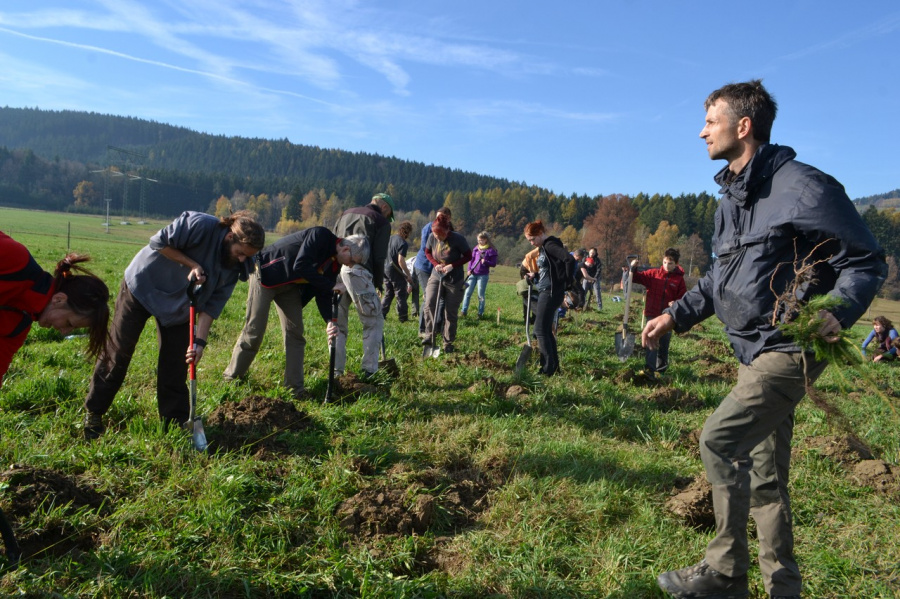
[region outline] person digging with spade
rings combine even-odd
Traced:
[[[341,239],[324,227],[312,227],[283,237],[260,251],[255,258],[256,270],[250,277],[244,326],[234,346],[231,359],[223,374],[224,380],[228,382],[243,378],[247,373],[261,346],[268,321],[271,304],[275,303],[281,325],[285,355],[284,386],[290,390],[296,400],[308,396],[304,382],[304,361],[306,342],[304,334],[303,309],[310,300],[315,298],[319,312],[325,322],[330,323],[332,319],[331,303],[333,291],[345,292],[345,286],[338,280],[341,267],[366,263],[369,258],[369,241],[364,235],[354,235]]]
[[[665,249],[662,265],[658,268],[639,269],[636,260],[632,262],[631,267],[634,282],[644,286],[647,290],[644,306],[644,315],[648,320],[659,316],[664,309],[672,305],[674,301],[681,298],[687,292],[684,280],[684,271],[678,264],[680,257],[680,252],[674,248]],[[671,336],[671,332],[657,338],[657,349],[647,349],[645,356],[645,368],[649,376],[665,372],[669,364],[668,358]]]
[[[156,323],[159,352],[157,362],[157,400],[159,414],[165,426],[183,424],[189,415],[190,399],[186,382],[189,363],[201,361],[211,323],[220,315],[238,280],[247,280],[250,270],[248,260],[265,245],[265,231],[248,211],[240,211],[221,219],[203,213],[187,211],[151,238],[148,245],[138,252],[126,270],[116,301],[110,336],[113,348],[108,359],[96,362],[85,404],[84,435],[88,440],[98,438],[105,430],[103,418],[123,383],[136,347],[147,320],[153,318]],[[190,332],[189,319],[190,303],[186,288],[191,285],[203,285],[197,299],[198,313],[194,344],[188,351]]]

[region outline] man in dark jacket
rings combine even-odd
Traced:
[[[407,266],[406,259],[409,244],[407,240],[412,230],[412,222],[403,220],[398,229],[398,233],[390,238],[387,258],[384,263],[385,291],[381,305],[383,318],[387,318],[391,304],[396,295],[397,301],[397,310],[399,322],[408,322],[408,308],[407,299],[411,290],[412,276]]]
[[[633,281],[647,288],[647,293],[644,306],[644,315],[648,320],[661,315],[663,310],[686,294],[686,286],[684,280],[684,271],[678,264],[680,257],[680,252],[674,248],[668,248],[664,254],[662,266],[658,268],[637,269],[635,263],[632,263]],[[645,363],[647,371],[650,375],[657,372],[664,372],[668,367],[668,352],[671,336],[671,331],[657,339],[658,349],[647,349],[645,357]]]
[[[331,320],[331,298],[333,290],[344,291],[343,284],[337,281],[341,266],[363,263],[369,259],[369,240],[358,234],[341,240],[325,227],[313,227],[286,236],[260,251],[255,258],[256,270],[250,277],[245,323],[233,349],[231,360],[223,375],[225,381],[232,381],[246,375],[261,346],[268,321],[271,304],[275,303],[281,325],[285,354],[284,384],[297,399],[305,397],[304,374],[305,339],[304,335],[303,308],[314,296],[320,313],[327,323]]]
[[[384,274],[383,266],[386,258],[391,232],[390,224],[393,220],[394,202],[390,195],[381,193],[374,195],[369,205],[345,210],[335,225],[334,232],[339,238],[361,233],[370,241],[370,258],[365,264],[342,267],[341,278],[347,290],[341,297],[337,323],[335,373],[343,374],[346,363],[346,342],[348,330],[349,309],[351,301],[355,306],[363,327],[363,354],[361,368],[364,378],[373,375],[378,369],[378,358],[383,332],[384,320],[381,309],[381,302],[375,290],[382,291]]]
[[[677,597],[747,597],[749,559],[747,529],[749,514],[756,520],[760,567],[767,593],[773,598],[800,598],[801,576],[794,557],[788,479],[795,407],[826,366],[780,331],[777,321],[793,317],[780,296],[793,288],[795,260],[816,264],[811,283],[798,294],[800,302],[825,293],[843,299],[843,305],[832,312],[822,311],[819,332],[826,341],[836,341],[835,333],[854,324],[870,304],[886,275],[884,254],[839,183],[830,176],[795,160],[794,150],[768,142],[777,106],[759,80],[723,86],[706,98],[706,123],[700,134],[712,159],[729,162],[715,177],[723,195],[716,212],[713,250],[719,258],[695,288],[644,327],[642,338],[652,348],[670,330],[682,332],[714,314],[721,319],[740,363],[737,383],[704,425],[700,440],[701,455],[712,490],[717,533],[708,546],[704,560],[693,566],[659,575],[659,587]]]

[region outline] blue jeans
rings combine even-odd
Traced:
[[[485,292],[489,277],[489,274],[479,275],[473,274],[469,279],[465,292],[462,305],[462,312],[464,316],[467,312],[471,297],[477,284],[478,292],[478,313],[479,317],[483,315],[485,306]]]

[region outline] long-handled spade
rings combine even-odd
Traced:
[[[435,295],[435,299],[433,315],[431,336],[423,348],[423,358],[431,357],[435,358],[439,357],[441,349],[439,345],[435,345],[435,333],[437,320],[437,314],[440,304],[441,297],[443,292],[443,273],[439,273],[439,281],[437,291]]]
[[[190,397],[189,418],[182,426],[191,433],[193,447],[199,451],[204,451],[209,447],[203,426],[202,419],[196,413],[197,388],[196,381],[196,367],[195,360],[192,360],[189,366],[190,384]],[[186,292],[190,301],[189,344],[190,348],[194,347],[197,300],[197,295],[201,289],[201,285],[196,285],[191,281]]]
[[[624,294],[624,300],[623,321],[621,329],[615,333],[615,345],[618,358],[623,362],[633,354],[635,342],[634,334],[630,333],[628,329],[628,320],[631,296],[632,282],[631,262],[638,257],[631,255],[626,257],[627,269],[627,273]]]
[[[529,327],[531,312],[531,302],[532,286],[529,281],[527,296],[527,303],[525,323],[526,338],[515,366],[515,372],[517,376],[524,370],[530,359],[532,354],[532,347]]]
[[[333,395],[335,379],[336,347],[337,338],[333,338],[329,344],[329,373],[325,399],[325,403],[331,401]],[[334,291],[332,298],[332,317],[331,322],[337,327],[338,314],[341,295],[339,291]]]

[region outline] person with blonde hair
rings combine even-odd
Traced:
[[[468,284],[465,290],[462,306],[462,315],[466,317],[471,297],[476,287],[478,291],[478,319],[482,318],[484,313],[486,300],[486,289],[491,268],[497,266],[498,254],[487,231],[483,231],[477,235],[477,243],[468,266]]]
[[[251,259],[265,244],[265,231],[250,212],[240,211],[220,219],[205,213],[187,211],[151,237],[148,245],[138,252],[127,268],[117,297],[110,335],[113,347],[108,360],[97,359],[85,403],[84,434],[87,439],[98,438],[106,429],[103,419],[121,387],[146,322],[152,318],[156,323],[158,346],[156,394],[159,414],[165,426],[184,423],[189,415],[190,398],[186,382],[189,362],[200,363],[212,322],[219,317],[238,280],[246,281],[251,271]],[[197,311],[194,345],[190,348],[190,301],[187,293],[189,286],[195,286]]]
[[[95,358],[106,358],[109,316],[109,289],[103,281],[79,264],[91,260],[88,256],[71,253],[58,262],[53,274],[42,269],[25,246],[0,231],[0,387],[16,352],[22,347],[33,322],[44,328],[54,328],[64,336],[76,329],[88,328],[88,353]]]

